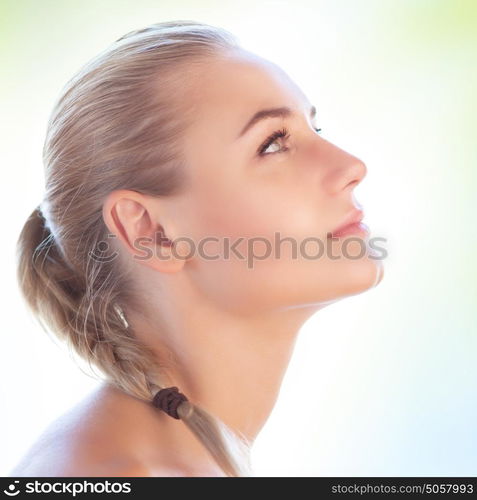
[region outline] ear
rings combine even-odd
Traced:
[[[160,199],[144,195],[133,190],[117,190],[110,193],[103,204],[103,219],[110,232],[116,236],[135,262],[148,266],[162,272],[171,273],[180,270],[185,262],[175,247],[172,236],[166,233],[165,222],[159,225],[158,220],[160,212]]]

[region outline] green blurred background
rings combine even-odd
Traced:
[[[91,389],[96,382],[80,371],[60,345],[51,341],[26,312],[15,281],[14,244],[24,221],[43,196],[43,171],[41,153],[49,112],[61,87],[87,60],[124,33],[155,22],[177,19],[190,19],[222,26],[237,35],[244,47],[274,61],[292,76],[318,108],[317,123],[323,130],[323,136],[365,161],[369,174],[355,191],[374,235],[387,238],[384,280],[377,288],[331,306],[310,319],[303,328],[276,407],[256,442],[253,458],[256,475],[368,476],[433,475],[477,475],[477,324],[477,226],[476,222],[477,152],[477,2],[449,0],[217,1],[48,1],[2,0],[0,7],[1,108],[2,210],[5,239],[1,247],[3,267],[2,306],[3,329],[0,339],[0,475],[6,475],[43,427]],[[301,401],[306,411],[296,420],[296,401]]]

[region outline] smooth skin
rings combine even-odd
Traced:
[[[187,161],[187,188],[180,194],[159,199],[126,190],[112,191],[103,205],[103,217],[110,231],[115,234],[124,262],[132,268],[143,297],[143,314],[128,314],[128,320],[139,337],[154,349],[168,385],[176,385],[188,398],[212,413],[253,442],[273,408],[301,326],[313,313],[337,300],[375,287],[383,277],[382,260],[368,258],[372,252],[367,251],[359,258],[343,258],[344,238],[331,241],[333,259],[327,254],[319,258],[308,258],[301,253],[294,259],[290,245],[282,244],[279,258],[273,252],[262,260],[243,260],[234,255],[224,258],[223,238],[244,239],[236,250],[247,256],[247,238],[262,237],[253,247],[255,255],[263,255],[277,232],[299,243],[312,236],[326,242],[328,232],[338,227],[358,204],[353,191],[366,175],[366,165],[359,159],[329,142],[313,129],[322,125],[310,116],[311,102],[280,67],[241,48],[209,63],[206,71],[197,76],[193,92],[186,94],[194,116],[185,133],[184,150]],[[180,420],[176,420],[147,404],[104,384],[87,399],[51,425],[47,435],[36,444],[37,458],[30,467],[20,465],[13,475],[87,475],[218,476],[223,475],[203,447]],[[286,106],[292,109],[292,116],[263,119],[240,136],[243,127],[258,110]],[[257,150],[273,132],[287,127],[289,139],[279,138],[266,149],[266,155],[259,156]],[[367,246],[367,237],[355,238],[347,248],[348,255],[356,255]],[[208,259],[197,253],[197,245],[207,237],[217,237],[202,247],[207,256],[219,255],[219,259]],[[158,230],[175,243],[172,247],[156,242]],[[176,240],[187,236],[196,245],[194,254],[191,245]],[[306,247],[309,256],[318,251],[316,246]],[[144,259],[146,246],[151,253]]]

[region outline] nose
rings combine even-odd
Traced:
[[[367,168],[364,162],[355,156],[330,143],[330,149],[328,153],[328,158],[324,160],[330,167],[327,171],[325,184],[327,185],[329,191],[335,194],[347,190],[353,190],[367,174]]]
[[[338,182],[338,189],[343,190],[349,188],[353,188],[360,183],[362,179],[366,176],[367,168],[364,162],[358,158],[352,155],[349,155],[350,157],[347,164],[343,169],[342,177],[340,182]]]

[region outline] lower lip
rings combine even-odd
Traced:
[[[332,237],[342,237],[347,235],[356,234],[368,234],[369,232],[369,227],[365,224],[361,222],[357,222],[359,223],[354,223],[347,226],[335,233],[332,233]]]

